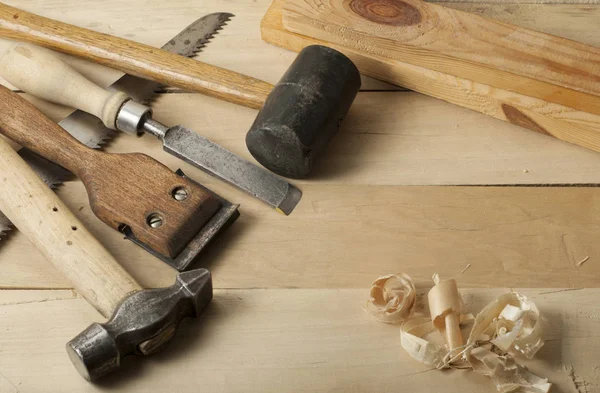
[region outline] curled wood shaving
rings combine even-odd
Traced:
[[[513,358],[509,356],[501,356],[483,347],[472,349],[471,356],[478,361],[473,366],[474,370],[485,375],[489,376],[499,392],[504,393],[515,391],[533,393],[545,393],[549,392],[551,385],[547,379],[541,378],[530,372],[523,367],[517,364]]]
[[[525,296],[514,292],[502,295],[485,307],[476,317],[473,328],[468,339],[467,344],[473,343],[485,335],[493,338],[490,342],[504,352],[512,356],[521,354],[530,360],[543,345],[542,333],[542,326],[540,322],[540,313],[535,304]]]
[[[365,310],[381,322],[388,323],[401,323],[412,315],[416,297],[416,290],[411,278],[407,275],[403,274],[392,274],[380,277],[373,282],[370,292],[370,297],[365,306]]]
[[[445,345],[433,343],[425,339],[424,337],[434,332],[438,331],[430,318],[422,317],[413,317],[406,321],[401,327],[401,344],[408,354],[416,360],[422,363],[439,369],[452,368],[465,368],[465,363],[460,361],[460,356],[464,351],[460,352],[459,356],[449,357],[455,353],[455,350],[449,351]],[[472,314],[462,314],[460,320],[461,325],[465,325],[473,322],[474,318]]]
[[[465,357],[474,370],[490,377],[499,392],[511,392],[519,389],[523,392],[542,393],[548,392],[551,386],[547,379],[541,378],[531,373],[515,362],[514,357],[518,355],[531,359],[543,345],[541,318],[536,305],[525,296],[514,292],[502,295],[487,305],[477,316],[467,342]],[[485,338],[489,339],[490,346],[479,347],[475,344]]]
[[[367,303],[367,310],[381,321],[391,323],[403,321],[400,334],[401,344],[410,356],[424,364],[438,369],[451,368],[471,368],[475,371],[490,377],[499,392],[504,393],[516,391],[534,393],[547,393],[551,386],[547,379],[534,375],[516,362],[515,357],[519,355],[531,359],[543,345],[541,317],[537,306],[525,296],[514,292],[502,295],[490,303],[474,318],[469,314],[461,314],[461,325],[472,322],[473,326],[466,344],[450,352],[446,346],[429,341],[424,337],[437,331],[431,319],[421,316],[411,317],[415,299],[415,289],[409,276],[402,274],[379,277],[373,284],[370,299]],[[439,276],[434,275],[434,282],[439,280]]]
[[[443,368],[445,362],[444,360],[448,351],[444,345],[436,344],[422,338],[436,330],[430,318],[420,317],[416,317],[408,320],[401,327],[401,344],[408,354],[416,360],[426,365],[434,367],[439,369]]]

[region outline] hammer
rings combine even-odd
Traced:
[[[13,149],[0,135],[0,208],[15,225],[71,283],[77,291],[104,316],[111,319],[104,324],[94,323],[67,344],[67,351],[71,360],[81,375],[89,381],[93,381],[119,368],[122,358],[130,354],[149,355],[163,347],[173,336],[181,320],[186,316],[197,317],[212,299],[212,285],[210,272],[205,269],[192,270],[178,275],[175,283],[169,288],[144,290],[118,263]],[[36,119],[45,116],[17,94],[8,92],[15,95],[19,106],[19,110],[28,111],[29,116]],[[0,86],[0,90],[7,91],[5,87]]]
[[[355,65],[341,53],[330,48],[316,45],[307,47],[300,53],[276,86],[250,77],[145,45],[41,17],[0,3],[0,36],[30,42],[118,69],[124,72],[189,91],[193,91],[256,109],[262,108],[246,136],[247,147],[256,160],[271,171],[286,177],[303,178],[309,175],[316,161],[340,126],[360,88],[360,74]]]

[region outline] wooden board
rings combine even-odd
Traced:
[[[346,54],[355,62],[363,74],[369,75],[491,116],[543,134],[547,134],[563,140],[600,152],[600,116],[572,109],[567,107],[513,92],[508,86],[504,89],[479,83],[438,71],[424,60],[415,63],[405,62],[387,55],[380,55],[381,51],[375,53],[346,41],[342,46],[335,43],[342,43],[336,34],[332,35],[330,40],[325,41],[290,32],[283,27],[282,18],[284,14],[284,0],[274,0],[261,23],[262,38],[268,42],[295,51],[299,51],[306,46],[314,44],[329,45]],[[304,27],[304,22],[295,19],[304,20],[294,12],[290,12],[291,20],[299,25],[298,29],[313,31],[311,26]],[[347,30],[340,30],[340,37],[342,32]]]
[[[28,291],[0,292],[0,313],[2,320],[0,371],[0,389],[3,393],[22,392],[47,392],[49,386],[60,387],[60,392],[90,392],[108,389],[115,392],[180,391],[259,392],[372,392],[429,391],[453,393],[493,393],[495,389],[488,378],[468,371],[435,371],[409,358],[400,345],[398,326],[379,323],[361,310],[368,290],[333,290],[271,289],[216,291],[214,300],[200,320],[186,320],[171,344],[162,352],[150,358],[126,359],[121,373],[97,385],[89,385],[76,373],[64,351],[64,344],[99,316],[80,298],[74,298],[72,291]],[[598,360],[600,319],[596,306],[600,290],[594,289],[563,292],[543,289],[522,291],[536,302],[546,319],[544,323],[546,343],[533,362],[527,362],[529,370],[554,382],[553,392],[598,392],[600,373]],[[476,312],[506,289],[462,291],[467,310]]]
[[[573,41],[485,18],[420,0],[396,0],[392,1],[362,0],[286,0],[282,14],[284,28],[293,32],[354,49],[365,54],[381,56],[472,81],[507,90],[586,112],[600,115],[600,49]]]
[[[435,271],[446,276],[460,275],[463,285],[473,287],[513,286],[578,288],[600,286],[600,245],[597,241],[597,232],[600,228],[600,188],[541,188],[350,186],[305,183],[303,199],[290,217],[274,214],[268,207],[216,182],[207,182],[211,188],[238,201],[243,201],[240,220],[219,238],[199,265],[212,269],[216,288],[362,288],[368,286],[373,278],[384,273],[407,271],[420,283],[428,282]],[[89,209],[81,183],[69,183],[58,193],[143,286],[169,285],[174,275],[170,268],[95,219]],[[19,233],[0,248],[0,286],[6,288],[69,288],[67,284]],[[459,274],[469,262],[472,266],[463,274]],[[590,257],[581,267],[576,264],[586,257]]]

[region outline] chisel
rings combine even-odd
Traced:
[[[170,39],[161,49],[187,57],[194,57],[205,48],[208,44],[230,20],[235,15],[224,12],[218,12],[206,15],[196,20]],[[77,110],[57,123],[79,141],[91,148],[98,149],[113,138],[116,134],[114,130],[107,129],[101,121],[92,115],[81,111]],[[57,187],[73,176],[69,171],[25,148],[21,148],[18,153],[51,188]],[[125,74],[112,84],[109,88],[124,91],[136,101],[144,103],[153,102],[157,95],[156,91],[163,88],[161,84],[131,75]],[[12,224],[4,214],[0,211],[0,242],[5,232],[12,228]]]
[[[148,133],[153,135],[162,141],[164,150],[210,174],[219,178],[235,186],[287,215],[292,211],[301,198],[301,191],[276,175],[245,160],[187,128],[180,125],[168,127],[152,119],[152,112],[150,108],[134,101],[127,95],[119,91],[111,91],[103,89],[87,79],[61,60],[50,51],[30,45],[18,44],[8,50],[0,60],[0,71],[5,79],[19,89],[43,99],[82,110],[100,118],[106,127],[137,135]]]

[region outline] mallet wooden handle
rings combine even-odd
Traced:
[[[0,208],[15,225],[70,282],[79,293],[102,314],[108,318],[116,307],[126,296],[141,289],[140,285],[126,272],[110,254],[88,231],[63,203],[20,157],[7,142],[0,136]]]
[[[89,30],[35,15],[0,3],[0,36],[33,43],[72,55],[90,60],[125,72],[168,85],[204,94],[237,104],[257,109],[261,108],[273,86],[268,83],[234,72],[171,53],[146,45]]]

